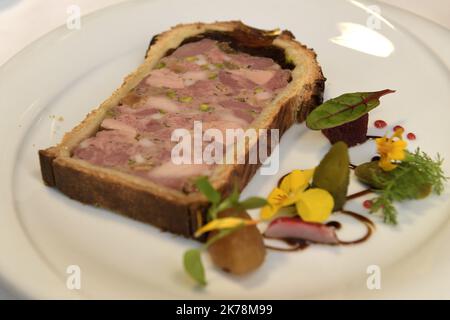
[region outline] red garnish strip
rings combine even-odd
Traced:
[[[305,240],[317,243],[332,244],[338,244],[339,242],[333,227],[320,223],[306,222],[297,217],[281,217],[272,221],[264,234],[267,238],[288,239],[298,239]]]

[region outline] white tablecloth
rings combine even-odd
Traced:
[[[68,6],[75,4],[80,7],[83,15],[113,4],[127,0],[10,0],[0,0],[0,66],[22,49],[41,36],[66,22]],[[381,1],[401,8],[439,24],[445,28],[450,29],[450,0],[383,0]],[[431,30],[426,28],[422,21],[420,27],[412,24],[418,22],[405,18],[401,21],[396,21],[415,31],[417,36],[432,48],[443,60],[449,67],[450,59],[449,45],[444,42],[449,40],[446,34],[442,40],[430,37]],[[0,299],[21,298],[14,290],[5,286],[0,277]]]

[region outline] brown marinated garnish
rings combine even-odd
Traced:
[[[208,249],[208,251],[214,264],[225,271],[236,275],[245,274],[255,270],[263,263],[266,253],[262,235],[255,225],[244,227],[214,242]],[[219,218],[230,217],[237,217],[245,219],[252,219],[245,210],[229,209],[218,214]],[[207,236],[209,240],[218,233],[214,231]]]

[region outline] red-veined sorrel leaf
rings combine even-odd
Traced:
[[[321,130],[336,127],[355,120],[372,110],[380,104],[380,98],[385,95],[395,92],[394,90],[387,89],[375,92],[367,92],[347,93],[327,101],[312,111],[308,116],[306,120],[306,124],[310,129],[317,130]]]

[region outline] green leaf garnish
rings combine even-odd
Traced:
[[[187,273],[198,283],[203,286],[206,285],[205,273],[201,258],[201,251],[198,249],[190,249],[184,253],[183,260],[184,268]]]
[[[257,197],[251,197],[239,202],[240,195],[238,185],[239,184],[235,183],[231,194],[223,200],[221,199],[221,195],[210,183],[207,177],[204,176],[199,178],[194,182],[199,191],[202,192],[211,203],[209,210],[208,208],[207,220],[210,221],[216,219],[219,212],[232,208],[243,209],[252,209],[262,207],[268,203],[265,199]],[[245,224],[243,224],[233,228],[218,230],[216,234],[211,238],[199,249],[192,249],[185,252],[183,260],[185,271],[195,280],[202,285],[206,285],[204,268],[201,261],[201,250],[206,249],[215,242],[245,226]]]
[[[308,116],[306,120],[306,125],[313,130],[321,130],[336,127],[355,120],[372,110],[380,104],[380,98],[385,95],[395,92],[395,91],[388,89],[375,92],[367,92],[347,93],[327,101],[313,110]]]
[[[259,208],[264,206],[268,203],[266,199],[265,198],[257,197],[251,197],[239,202],[239,207],[243,208],[244,209],[252,209]]]
[[[209,213],[210,220],[216,219],[218,213],[231,208],[235,208],[238,207],[239,196],[240,196],[237,184],[235,184],[232,192],[228,197],[223,200],[216,206],[214,206],[214,205],[210,208]]]
[[[223,229],[218,231],[216,235],[207,241],[207,242],[203,247],[203,249],[206,249],[214,243],[219,240],[236,231],[242,228],[243,227],[242,225],[240,226],[228,229]]]
[[[258,197],[251,197],[242,201],[239,201],[240,195],[237,182],[235,183],[232,191],[230,195],[225,199],[221,200],[221,196],[219,192],[213,188],[213,187],[209,182],[207,177],[199,177],[195,182],[196,187],[204,194],[211,203],[211,205],[208,211],[208,215],[209,221],[217,218],[217,214],[222,211],[232,208],[245,209],[253,209],[262,207],[267,204],[266,199]]]
[[[232,199],[228,197],[229,198],[224,199],[219,205],[212,210],[210,212],[212,217],[211,220],[216,219],[218,213],[231,208],[235,207],[236,203]]]
[[[214,243],[219,240],[238,230],[244,226],[239,226],[234,228],[226,229],[219,230],[216,235],[208,240],[201,248],[197,249],[191,249],[185,252],[183,258],[183,263],[185,271],[198,283],[203,286],[207,285],[206,284],[206,279],[204,267],[201,258],[201,251],[206,249]]]
[[[238,184],[235,180],[232,191],[228,198],[224,200],[228,200],[227,199],[234,205],[238,204],[240,196]]]
[[[221,199],[221,196],[219,192],[213,188],[213,187],[210,183],[207,177],[200,177],[200,178],[196,180],[195,184],[199,191],[203,193],[210,202],[214,205],[218,205]]]

